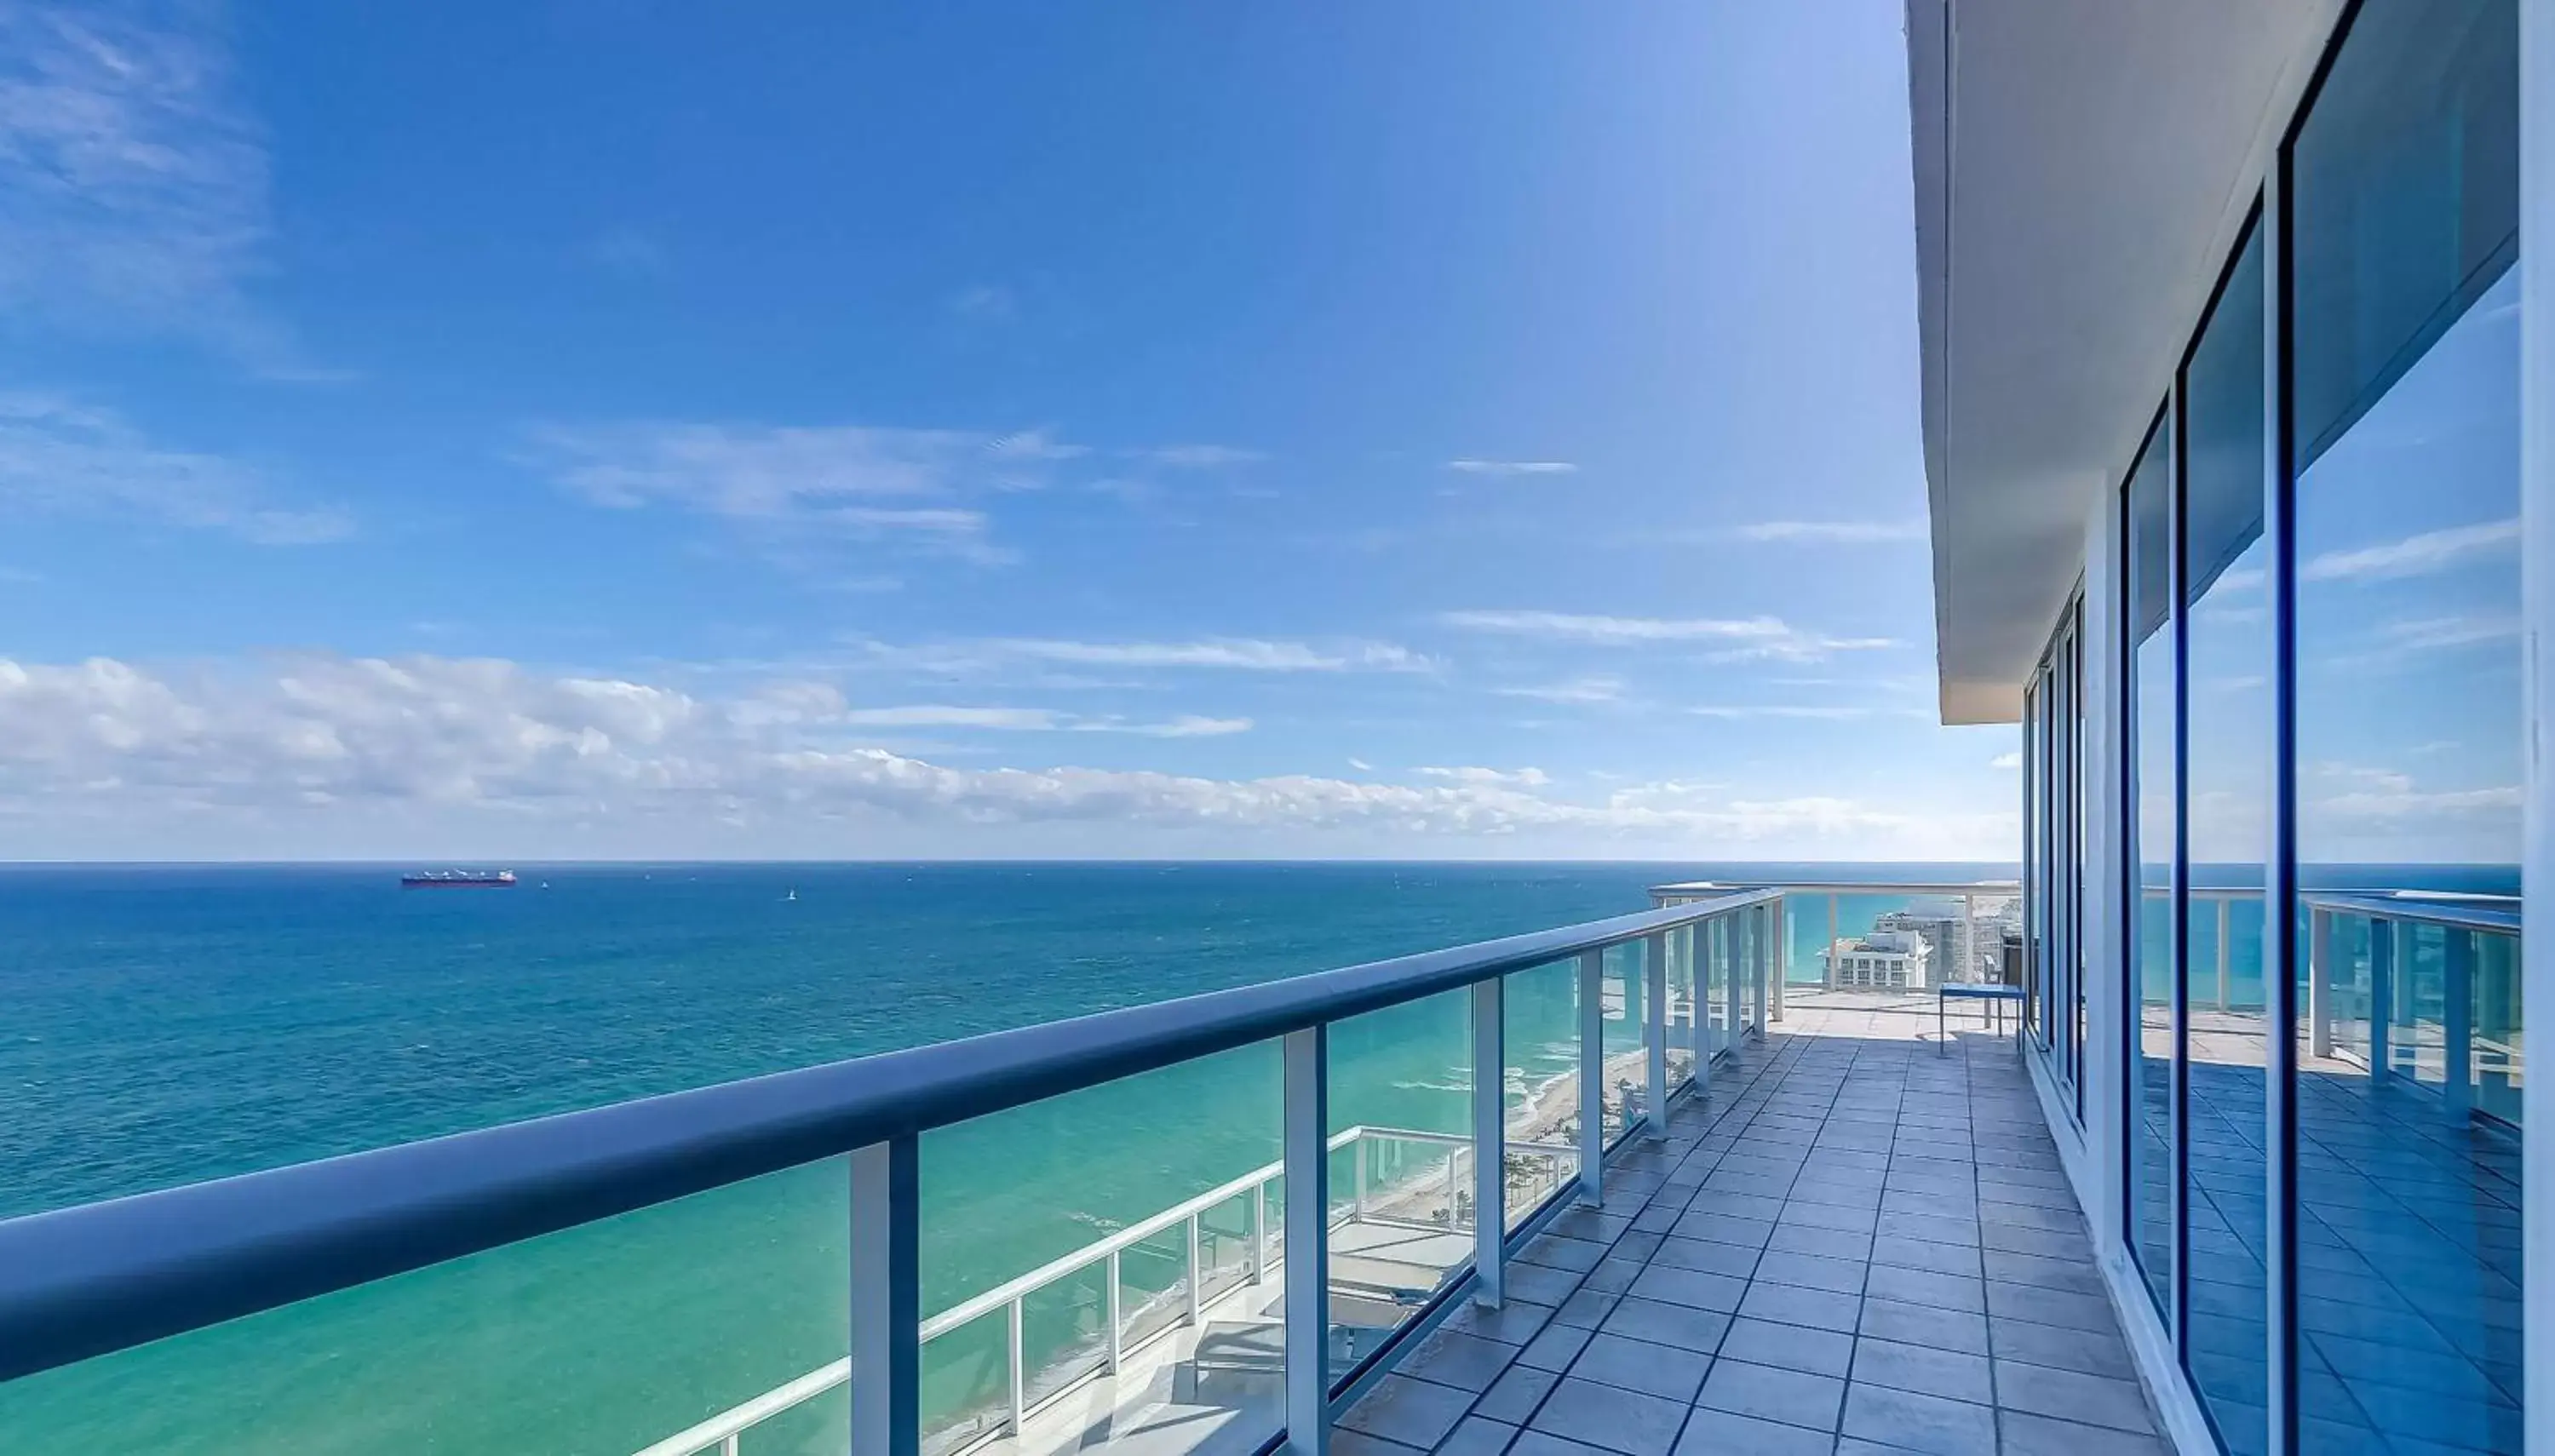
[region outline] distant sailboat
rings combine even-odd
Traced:
[[[793,887],[789,890],[785,896],[785,903],[792,903],[796,902],[798,898]]]

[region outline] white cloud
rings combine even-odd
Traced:
[[[1576,463],[1553,460],[1510,460],[1471,458],[1458,458],[1446,462],[1445,468],[1462,473],[1501,477],[1544,476],[1575,474],[1579,468]]]
[[[973,323],[996,323],[1009,321],[1018,314],[1017,297],[1009,290],[996,285],[978,284],[961,289],[949,298],[948,306],[952,314],[962,320]]]
[[[2298,571],[2304,581],[2387,579],[2426,574],[2450,568],[2478,554],[2512,547],[2517,542],[2520,524],[2516,517],[2503,520],[2422,533],[2393,542],[2359,548],[2322,552],[2309,559]]]
[[[1496,694],[1563,704],[1590,704],[1620,701],[1625,684],[1620,678],[1607,675],[1589,675],[1546,684],[1499,687],[1492,689]]]
[[[1417,774],[1469,785],[1490,786],[1540,787],[1549,785],[1552,781],[1541,769],[1529,767],[1506,771],[1484,767],[1431,767],[1417,768]]]
[[[1781,848],[1871,859],[1942,844],[1943,819],[1821,796],[1727,797],[1709,785],[1633,785],[1595,803],[1554,794],[1536,770],[1452,769],[1419,786],[1290,775],[1236,780],[1085,767],[958,769],[849,739],[840,692],[825,683],[780,681],[719,698],[635,680],[546,673],[507,662],[417,657],[383,660],[313,655],[154,670],[108,659],[65,665],[0,662],[0,828],[28,844],[61,842],[56,830],[72,822],[116,825],[139,850],[180,822],[216,825],[222,835],[280,823],[347,835],[429,811],[484,835],[571,822],[599,826],[596,842],[630,854],[634,828],[666,825],[677,844],[724,825],[763,842],[831,825],[835,849],[877,845],[900,825],[949,828],[1081,824],[1119,834],[1206,831],[1231,850],[1269,843],[1271,833],[1369,835],[1359,842],[1553,840],[1592,849],[1619,842],[1647,853]],[[1166,733],[1226,731],[1228,720],[1186,718],[1159,725]],[[1018,842],[1009,830],[980,844],[999,851]]]
[[[2011,750],[1997,756],[1990,761],[1990,767],[1999,770],[2018,771],[2022,766],[2022,756],[2019,750]]]
[[[0,510],[103,518],[224,533],[255,544],[293,546],[338,541],[354,533],[352,518],[332,504],[287,502],[256,469],[224,456],[159,448],[115,414],[48,395],[0,395]]]
[[[1374,766],[1366,761],[1352,757],[1346,761],[1352,769],[1362,773],[1374,773]]]
[[[2393,622],[2381,625],[2376,634],[2387,650],[2409,653],[2443,650],[2517,639],[2521,628],[2516,617],[2446,616]]]
[[[1062,664],[1140,668],[1221,668],[1274,672],[1370,670],[1389,671],[1424,671],[1433,667],[1424,657],[1385,642],[1317,646],[1300,642],[1248,639],[1209,639],[1173,642],[1093,642],[1047,639],[992,639],[971,646],[992,655]]]
[[[1188,443],[1145,447],[1122,452],[1131,457],[1143,459],[1161,466],[1178,469],[1213,469],[1260,462],[1269,458],[1265,452],[1248,448],[1208,443]]]
[[[1472,610],[1441,613],[1439,620],[1449,626],[1482,633],[1612,646],[1663,644],[1718,644],[1714,657],[1721,660],[1766,659],[1796,662],[1817,661],[1838,652],[1886,649],[1899,646],[1894,640],[1875,638],[1839,638],[1796,628],[1770,616],[1734,619],[1657,619],[1521,610]]]
[[[273,377],[336,378],[300,362],[287,333],[252,303],[248,286],[265,270],[272,233],[271,171],[265,138],[238,98],[228,47],[214,28],[215,8],[182,5],[139,15],[129,8],[0,4],[0,308],[77,329],[111,332],[170,331],[196,336]]]
[[[1763,719],[1822,720],[1845,720],[1872,717],[1877,710],[1865,705],[1731,705],[1711,704],[1691,707],[1685,710],[1691,715],[1728,720]]]
[[[1131,721],[1120,717],[1076,714],[1050,708],[930,704],[844,709],[829,719],[801,719],[797,721],[833,721],[847,726],[895,729],[929,728],[1009,731],[1117,733],[1161,738],[1221,736],[1249,731],[1254,726],[1250,718],[1218,718],[1186,713],[1162,722]]]
[[[1927,540],[1926,522],[1917,521],[1772,521],[1742,526],[1736,533],[1741,539],[1758,542],[1796,542],[1839,545],[1919,542]]]
[[[544,425],[531,430],[529,461],[563,489],[598,506],[622,510],[664,505],[729,520],[767,533],[784,548],[802,548],[812,533],[857,542],[893,544],[923,553],[1000,565],[1016,557],[990,540],[990,519],[978,509],[920,501],[1034,482],[1037,467],[1082,452],[1035,430],[993,436],[964,431],[856,425],[787,426],[669,422],[634,422],[592,425]]]

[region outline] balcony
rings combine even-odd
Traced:
[[[1944,1034],[1928,998],[1782,986],[1794,939],[1839,890],[1705,887],[1625,917],[600,1109],[0,1224],[0,1410],[10,1428],[69,1430],[122,1390],[160,1389],[172,1429],[223,1390],[147,1384],[155,1357],[193,1341],[219,1341],[232,1368],[291,1385],[304,1410],[360,1400],[372,1373],[338,1370],[336,1388],[299,1379],[329,1320],[393,1323],[428,1339],[559,1341],[577,1317],[514,1297],[472,1307],[431,1277],[579,1258],[638,1224],[795,1182],[848,1191],[848,1245],[786,1302],[848,1311],[846,1353],[746,1379],[723,1338],[669,1328],[658,1390],[708,1405],[700,1419],[599,1451],[658,1456],[814,1451],[1031,1456],[1105,1445],[1140,1453],[1454,1452],[1999,1451],[2161,1450],[2014,1039],[1982,1029],[1977,1010]],[[928,1194],[917,1174],[919,1144],[947,1129],[1216,1057],[1275,1061],[1280,1155],[926,1315],[920,1300]],[[1430,1019],[1496,1078],[1467,1076],[1471,1126],[1457,1131],[1351,1121],[1329,1072],[1333,1050]],[[1528,1088],[1511,1086],[1526,1036],[1549,1037],[1548,1006],[1567,1012],[1566,1071]],[[501,1430],[521,1393],[432,1392],[468,1419]],[[574,1410],[573,1361],[530,1387]],[[291,1446],[293,1413],[260,1411],[257,1435]],[[1902,902],[1912,887],[1858,887]]]

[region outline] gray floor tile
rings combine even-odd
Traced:
[[[1761,1260],[1754,1274],[1758,1281],[1851,1293],[1863,1293],[1868,1267],[1864,1262],[1804,1254],[1767,1252]]]
[[[1572,1380],[1591,1380],[1606,1385],[1690,1403],[1703,1379],[1711,1358],[1689,1350],[1601,1332],[1588,1344],[1568,1371]]]
[[[2151,1433],[2154,1429],[2141,1386],[2133,1382],[2045,1367],[2000,1363],[1997,1374],[1998,1400],[2002,1406],[2034,1414],[2137,1433]]]
[[[1519,1433],[1519,1427],[1513,1423],[1506,1423],[1477,1414],[1466,1418],[1435,1448],[1434,1456],[1501,1456]]]
[[[1978,1314],[1867,1297],[1862,1306],[1859,1332],[1866,1337],[1984,1355],[1990,1353],[1988,1320]]]
[[[1849,1374],[1856,1340],[1849,1333],[1744,1318],[1734,1321],[1723,1342],[1721,1353],[1753,1363],[1842,1378]]]
[[[1749,1286],[1747,1280],[1726,1274],[1662,1267],[1654,1264],[1636,1278],[1629,1292],[1637,1297],[1726,1312],[1737,1309]]]
[[[1855,1231],[1800,1225],[1778,1225],[1767,1244],[1767,1252],[1798,1253],[1831,1258],[1869,1260],[1878,1240]]]
[[[1522,1425],[1560,1378],[1555,1372],[1517,1365],[1500,1377],[1474,1407],[1476,1414],[1517,1425]]]
[[[1718,1350],[1732,1321],[1729,1314],[1633,1297],[1620,1301],[1602,1327],[1604,1333],[1677,1347],[1705,1355]]]
[[[1889,1233],[1911,1239],[1976,1248],[1982,1243],[1983,1228],[1977,1218],[1908,1214],[1891,1216],[1886,1227]]]
[[[1441,1327],[1429,1335],[1399,1366],[1403,1374],[1474,1392],[1485,1391],[1510,1365],[1519,1352],[1518,1347]]]
[[[1416,1448],[1341,1426],[1331,1433],[1330,1449],[1337,1456],[1421,1456],[1421,1448]]]
[[[1653,1265],[1747,1277],[1754,1272],[1761,1256],[1760,1250],[1735,1244],[1677,1237],[1663,1240],[1651,1259]],[[1785,1231],[1777,1229],[1775,1238]]]
[[[1989,1358],[1959,1351],[1867,1338],[1857,1341],[1852,1378],[1857,1383],[1935,1395],[1982,1404],[1994,1404],[1995,1389]]]
[[[1604,1456],[1602,1448],[1594,1447],[1529,1427],[1515,1438],[1509,1449],[1509,1456]]]
[[[2019,1320],[1991,1318],[1990,1331],[1993,1353],[1999,1360],[2056,1368],[2122,1379],[2134,1379],[2135,1370],[2122,1337],[2111,1331],[2091,1331]]]
[[[1843,1430],[1847,1435],[1932,1456],[1997,1456],[1997,1426],[1994,1412],[1987,1406],[1929,1395],[1857,1383],[1848,1392]]]
[[[1760,1283],[1752,1286],[1738,1311],[1750,1317],[1839,1331],[1853,1332],[1860,1319],[1863,1301],[1855,1295],[1786,1285]]]
[[[1867,1234],[1874,1233],[1879,1216],[1876,1208],[1846,1208],[1828,1204],[1793,1200],[1785,1204],[1781,1220],[1785,1224],[1840,1229]]]
[[[1985,1282],[1977,1276],[1944,1274],[1892,1266],[1875,1266],[1865,1290],[1873,1297],[1972,1313],[1986,1312]]]
[[[1676,1236],[1730,1244],[1757,1249],[1764,1248],[1775,1226],[1774,1221],[1715,1213],[1700,1217],[1690,1211],[1675,1227]]]
[[[1551,1305],[1560,1305],[1579,1284],[1580,1276],[1574,1273],[1545,1266],[1513,1264],[1505,1271],[1508,1284],[1506,1292],[1511,1296]]]
[[[1667,1456],[1683,1424],[1688,1407],[1683,1402],[1568,1377],[1557,1385],[1530,1422],[1528,1427],[1570,1440],[1600,1446],[1627,1456]]]
[[[1548,1326],[1517,1356],[1519,1364],[1533,1368],[1557,1372],[1565,1369],[1592,1336],[1592,1329],[1555,1323]]]
[[[1472,1393],[1396,1374],[1387,1376],[1340,1416],[1336,1424],[1341,1429],[1379,1437],[1425,1450],[1442,1440],[1465,1414],[1473,1400]]]
[[[1925,1270],[1934,1273],[1978,1276],[1982,1271],[1982,1253],[1974,1244],[1940,1243],[1907,1237],[1891,1225],[1874,1240],[1872,1262],[1879,1265]]]
[[[1675,1449],[1675,1456],[1829,1456],[1832,1438],[1828,1433],[1720,1410],[1698,1408],[1689,1419]]]
[[[2042,1417],[2008,1409],[1999,1417],[2003,1435],[2002,1456],[2171,1456],[2169,1447],[2157,1437],[2132,1434]]]
[[[1552,1316],[1550,1324],[1591,1328],[1601,1323],[1620,1296],[1609,1291],[1581,1289],[1570,1296]]]
[[[1630,1285],[1644,1267],[1645,1262],[1641,1258],[1619,1257],[1606,1259],[1588,1274],[1581,1286],[1581,1292],[1619,1293]]]
[[[1524,1263],[1581,1273],[1591,1270],[1606,1256],[1610,1244],[1572,1237],[1552,1232],[1547,1232],[1533,1240],[1512,1257],[1512,1263]]]
[[[1450,1314],[1442,1327],[1519,1346],[1531,1338],[1554,1313],[1553,1307],[1511,1298],[1505,1301],[1499,1309],[1491,1309],[1468,1300],[1465,1307]]]
[[[2011,1282],[2031,1284],[2097,1295],[2106,1293],[2102,1277],[2091,1261],[2047,1257],[2012,1251],[1990,1249],[1984,1255],[1987,1276]]]
[[[1699,1406],[1827,1432],[1836,1429],[1844,1383],[1837,1378],[1751,1364],[1725,1356],[1715,1362],[1696,1400]]]
[[[2095,1331],[2113,1331],[2118,1327],[2107,1297],[1990,1279],[1986,1284],[1989,1311],[1994,1315]]]

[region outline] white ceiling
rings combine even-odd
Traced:
[[[1947,723],[2013,721],[2023,684],[2081,569],[2086,530],[2107,483],[2125,474],[2252,200],[2256,179],[2338,14],[2342,0],[1907,0],[1923,387],[1942,712]]]

